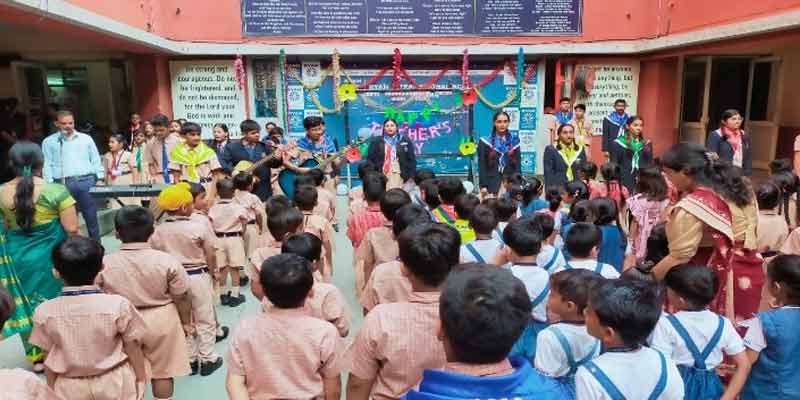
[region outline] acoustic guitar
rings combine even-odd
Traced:
[[[323,170],[331,163],[345,156],[348,151],[352,148],[357,147],[364,143],[367,139],[359,139],[344,147],[337,152],[326,157],[319,156],[314,156],[297,165],[302,168],[317,169]],[[299,173],[287,168],[279,173],[278,178],[278,182],[279,186],[285,195],[291,200],[293,200],[295,185],[295,178]],[[300,150],[306,152],[306,150]]]

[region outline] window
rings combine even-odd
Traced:
[[[706,70],[706,61],[689,61],[685,64],[684,73],[684,83],[682,96],[683,100],[682,113],[682,120],[685,122],[700,122],[703,114],[703,108],[705,88]]]
[[[276,94],[277,70],[277,63],[271,60],[257,59],[253,61],[254,81],[255,118],[274,118],[278,116],[279,111],[278,102]]]
[[[769,107],[770,91],[772,67],[773,64],[769,62],[758,62],[754,64],[753,81],[750,108],[749,112],[751,121],[765,121],[770,119],[768,113]]]

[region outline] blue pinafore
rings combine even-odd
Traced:
[[[614,383],[610,379],[593,361],[588,361],[584,367],[589,371],[608,394],[612,400],[627,400],[625,396],[621,393]],[[667,380],[667,364],[665,356],[661,352],[657,352],[660,358],[661,369],[659,379],[657,382],[655,387],[649,396],[647,400],[656,400],[663,393],[666,388]],[[688,396],[686,399],[690,399]]]
[[[694,359],[694,365],[679,365],[678,369],[684,382],[685,390],[685,398],[690,399],[704,400],[719,399],[724,392],[724,388],[719,377],[714,369],[707,369],[706,364],[706,360],[710,354],[719,343],[721,338],[724,326],[724,318],[718,315],[718,324],[716,330],[703,351],[701,352],[691,338],[687,330],[674,315],[668,315],[667,319],[683,340]]]
[[[527,358],[532,364],[535,357],[538,334],[548,326],[547,321],[538,321],[532,318],[520,337],[509,352],[510,356],[518,355]],[[550,289],[549,280],[542,291],[531,301],[533,310],[534,309],[548,299]]]
[[[753,367],[746,383],[740,395],[741,400],[761,400],[796,399],[800,398],[800,342],[797,334],[800,330],[800,308],[793,306],[776,309],[758,314],[758,318],[761,322],[767,345],[760,353],[757,361]]]
[[[549,328],[551,332],[553,332],[562,348],[567,358],[568,365],[570,369],[566,375],[556,378],[565,398],[571,399],[575,399],[575,374],[579,366],[584,365],[597,355],[600,344],[599,340],[595,340],[595,345],[587,356],[579,360],[575,360],[569,341],[559,329],[554,326]]]

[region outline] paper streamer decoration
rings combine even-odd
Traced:
[[[516,88],[518,94],[519,92],[520,94],[524,78],[525,64],[523,48],[521,46],[518,51],[517,57],[516,80]]]

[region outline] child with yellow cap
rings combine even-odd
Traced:
[[[166,252],[179,259],[189,276],[189,294],[192,306],[191,326],[187,328],[191,368],[194,375],[199,371],[202,376],[208,376],[221,367],[224,360],[213,351],[216,340],[216,321],[214,309],[213,287],[211,274],[217,275],[216,256],[217,239],[214,234],[200,223],[189,219],[193,211],[193,197],[186,182],[164,188],[158,196],[158,206],[167,213],[167,217],[162,224],[158,225],[149,241],[153,248]]]

